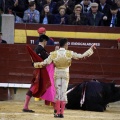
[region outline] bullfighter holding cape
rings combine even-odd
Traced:
[[[29,109],[28,106],[30,100],[32,96],[34,97],[41,98],[48,101],[53,102],[54,102],[55,91],[54,84],[53,73],[54,75],[54,67],[52,63],[46,67],[41,68],[43,69],[39,68],[38,68],[33,71],[33,77],[31,86],[29,90],[26,95],[26,98],[23,110],[23,112],[34,112],[34,111]],[[30,55],[32,62],[41,62],[44,60],[39,56],[27,45],[26,47]],[[40,45],[39,47],[41,47]]]

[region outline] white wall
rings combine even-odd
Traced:
[[[8,14],[2,14],[2,29],[1,27],[2,35],[2,39],[7,41],[8,44],[14,44],[14,15]]]

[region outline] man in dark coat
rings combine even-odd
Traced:
[[[110,5],[106,3],[106,0],[100,0],[99,6],[98,7],[98,11],[102,12],[105,16],[107,16],[110,10]]]
[[[0,0],[0,12],[4,12],[5,8],[5,6],[4,1],[6,0]]]
[[[117,4],[113,4],[110,8],[110,13],[108,14],[107,19],[105,23],[105,26],[116,27],[120,27],[120,10],[119,12]]]
[[[87,13],[87,24],[91,26],[103,26],[103,16],[104,14],[98,11],[98,4],[96,3],[91,3],[91,12],[89,13]]]
[[[13,13],[15,15],[20,16],[18,17],[23,18],[23,14],[26,9],[27,9],[27,5],[25,0],[7,0],[5,1],[6,13]]]
[[[39,33],[39,37],[40,36],[44,34],[46,34],[46,29],[44,27],[40,27],[37,31]],[[51,38],[49,38],[47,42],[47,45],[54,45],[54,40]],[[39,44],[39,40],[36,40],[35,43],[35,45],[38,45]]]

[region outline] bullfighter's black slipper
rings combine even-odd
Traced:
[[[60,115],[59,114],[55,114],[54,117],[56,118],[60,118]]]
[[[28,112],[33,113],[36,111],[25,109],[21,110],[24,112]]]
[[[64,115],[62,114],[60,114],[60,118],[64,118]]]

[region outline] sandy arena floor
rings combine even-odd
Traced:
[[[53,110],[51,106],[45,106],[42,101],[35,102],[31,102],[30,104],[30,108],[33,110],[35,110],[35,113],[24,113],[23,114],[22,109],[24,102],[14,101],[0,101],[0,120],[50,120],[61,119],[59,118],[54,118],[53,115]],[[120,120],[120,102],[118,103],[110,104],[106,112],[101,112],[103,113],[97,112],[93,112],[77,110],[65,110],[65,115],[64,120]]]

